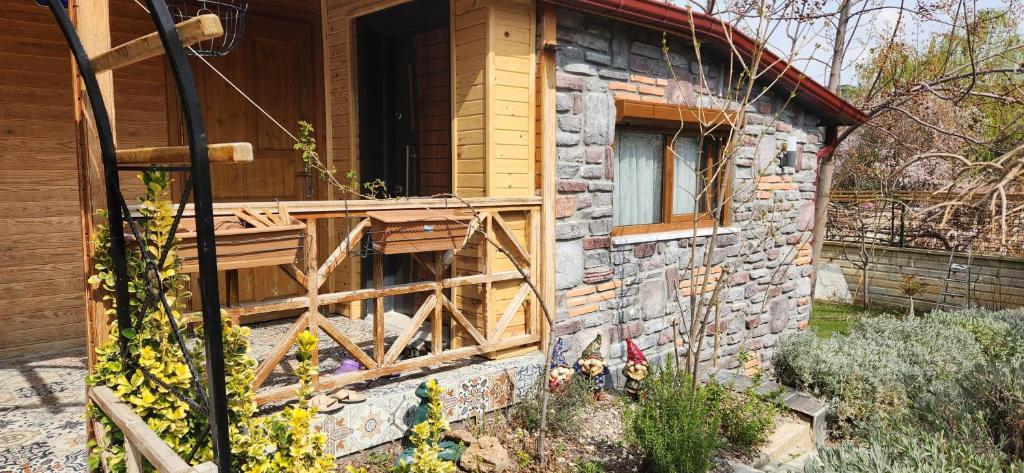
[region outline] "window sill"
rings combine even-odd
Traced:
[[[712,227],[703,227],[705,228],[688,229],[659,232],[614,236],[611,239],[611,244],[614,246],[653,242],[711,236],[715,229]],[[718,227],[718,234],[721,235],[737,233],[738,229],[734,227]]]

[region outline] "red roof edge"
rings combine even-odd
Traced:
[[[687,35],[692,31],[700,38],[712,39],[727,47],[730,41],[737,51],[750,59],[758,48],[756,42],[744,33],[725,24],[711,16],[654,0],[544,0],[549,2],[620,19],[647,26]],[[761,52],[761,68],[775,73],[779,83],[789,90],[795,90],[798,98],[815,105],[821,114],[822,125],[851,125],[865,123],[869,118],[864,112],[789,65],[778,56],[766,49]]]

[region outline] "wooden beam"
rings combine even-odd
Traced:
[[[133,149],[120,149],[116,152],[118,164],[186,164],[190,162],[189,146],[167,146],[163,147],[137,148]],[[240,142],[236,143],[210,144],[208,147],[210,163],[245,163],[253,161],[253,149],[250,143]]]
[[[308,311],[300,316],[293,324],[282,340],[278,344],[267,358],[261,362],[257,370],[253,383],[253,390],[258,389],[265,381],[292,347],[300,332],[307,328],[310,312]]]
[[[164,48],[158,33],[154,32],[92,56],[91,60],[95,71],[99,72],[116,69],[164,54]],[[225,34],[217,14],[205,14],[182,22],[176,25],[179,38],[183,46],[188,46],[203,41],[219,37]]]
[[[522,306],[530,292],[530,286],[524,282],[506,308],[494,330],[488,337],[488,341],[493,343],[499,340],[510,324],[515,315]]]
[[[320,295],[319,300],[321,305],[325,305],[395,296],[420,292],[427,292],[439,288],[446,289],[457,287],[503,281],[522,279],[518,271],[507,271],[499,273],[464,276],[445,279],[441,281],[427,281],[391,286],[381,289],[371,288],[347,291]]]
[[[444,305],[449,311],[453,317],[470,335],[479,345],[485,345],[487,341],[486,337],[483,336],[473,324],[471,324],[465,316],[446,296],[442,295],[441,299]]]
[[[329,256],[317,271],[322,282],[327,280],[332,272],[341,264],[348,255],[353,247],[358,249],[358,245],[370,223],[369,219],[363,218],[349,234]]]
[[[492,344],[469,346],[447,351],[437,355],[428,355],[398,362],[392,365],[373,370],[363,370],[337,375],[326,376],[320,380],[320,390],[330,390],[340,388],[353,383],[395,374],[417,370],[427,367],[434,367],[447,362],[492,352],[529,345],[537,343],[539,339],[539,335],[520,335]],[[259,405],[275,402],[286,401],[295,397],[297,385],[291,385],[264,390],[256,395],[256,401]]]
[[[346,336],[339,331],[336,326],[323,316],[318,314],[321,319],[320,326],[328,336],[332,338],[362,364],[368,370],[376,369],[379,365],[370,357],[359,347]]]
[[[382,364],[384,359],[384,297],[380,296],[375,299],[375,305],[373,317],[374,351],[374,358],[378,365]],[[374,289],[384,289],[383,272],[383,268],[384,262],[382,253],[377,252],[373,254],[372,266]]]
[[[158,471],[170,473],[193,473],[197,471],[186,462],[165,442],[154,432],[142,418],[137,415],[131,407],[121,402],[107,386],[95,386],[88,389],[89,398],[107,415],[124,435],[127,443],[133,445],[132,449],[147,460]]]
[[[393,342],[384,357],[383,365],[388,365],[393,364],[404,349],[409,343],[425,321],[428,315],[432,314],[438,301],[435,295],[431,294],[424,302],[417,311],[403,333]]]
[[[307,279],[307,304],[310,315],[308,323],[308,331],[319,341],[319,322],[321,318],[319,310],[318,291],[321,283],[317,269],[317,220],[310,220],[306,222],[305,237],[305,273],[309,275]],[[313,371],[313,387],[317,386],[319,378],[319,347],[312,352],[311,360]]]
[[[557,132],[556,83],[557,11],[554,5],[544,2],[541,13],[541,57],[539,62],[540,112],[541,129],[540,134],[541,172],[541,233],[540,240],[541,264],[539,270],[541,280],[540,289],[542,296],[541,304],[552,310],[555,306],[556,296],[555,271],[555,249],[556,233],[555,202],[557,194],[557,153],[556,138]],[[541,346],[548,347],[548,332],[551,328],[546,319],[540,324]]]
[[[292,263],[293,264],[281,265],[277,266],[281,269],[287,274],[296,282],[300,285],[304,287],[308,285],[308,279],[304,273]]]
[[[503,218],[498,213],[494,213],[492,219],[497,225],[499,231],[494,232],[503,246],[515,263],[522,268],[526,268],[530,267],[531,258],[530,255],[511,232]]]
[[[285,202],[292,216],[306,218],[343,218],[364,217],[367,211],[386,210],[459,209],[465,209],[468,204],[476,209],[491,212],[523,211],[541,205],[542,199],[538,197],[478,197],[461,199],[465,204],[458,199],[428,198],[409,198],[370,200],[343,200],[289,201]],[[238,203],[214,203],[213,212],[215,216],[230,216],[237,207]],[[274,201],[265,202],[246,202],[247,207],[257,209],[276,209],[280,202]],[[194,204],[186,204],[184,216],[194,216]],[[139,204],[130,204],[129,209],[136,215],[139,208]],[[171,207],[177,211],[177,203]]]

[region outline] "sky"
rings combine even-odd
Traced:
[[[794,66],[813,79],[823,84],[827,82],[831,49],[834,38],[834,32],[823,19],[812,22],[801,22],[791,21],[778,26],[769,38],[769,46],[777,53],[786,58],[796,49]],[[900,0],[865,0],[872,5],[882,7],[878,11],[864,16],[851,38],[849,50],[844,62],[842,77],[844,85],[855,83],[855,66],[868,58],[870,49],[890,35],[899,17],[898,9],[892,8],[901,4]],[[901,21],[900,39],[911,44],[922,44],[934,33],[949,29],[941,22],[948,22],[950,17],[943,15],[934,20],[925,20],[904,14]],[[1007,2],[999,0],[968,0],[972,9],[1005,8]],[[825,0],[827,11],[836,11],[840,0]],[[799,31],[799,38],[795,47],[792,39],[786,36]],[[752,30],[757,28],[756,24],[748,21],[743,27]],[[685,5],[695,0],[673,0],[677,5]],[[914,4],[915,0],[901,2],[906,5]],[[717,0],[726,4],[734,0]]]

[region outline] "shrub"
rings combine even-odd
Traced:
[[[774,356],[776,375],[786,384],[803,389],[826,400],[830,406],[830,424],[835,429],[832,433],[842,438],[852,436],[857,424],[865,422],[874,414],[886,415],[905,411],[911,404],[915,395],[941,385],[947,386],[955,383],[956,376],[984,358],[981,347],[970,333],[959,326],[930,316],[921,318],[894,319],[881,317],[863,320],[856,324],[849,335],[837,335],[827,339],[819,339],[810,334],[802,334],[780,340]]]
[[[776,415],[781,411],[781,404],[773,392],[764,396],[757,393],[754,389],[750,388],[741,392],[725,392],[719,408],[721,413],[721,435],[732,449],[745,453],[753,453],[756,448],[764,444],[775,426]]]
[[[410,438],[413,448],[411,461],[400,459],[397,466],[392,470],[398,473],[454,473],[457,469],[454,463],[441,459],[439,455],[443,450],[440,444],[445,432],[449,430],[449,425],[444,416],[443,409],[440,399],[443,389],[438,384],[436,380],[429,380],[426,385],[428,402],[427,409],[427,418],[413,427]]]
[[[574,376],[571,382],[563,391],[550,394],[546,424],[549,432],[573,432],[579,429],[580,415],[594,403],[594,384],[583,376]],[[540,428],[541,392],[538,388],[537,393],[510,409],[511,420],[523,429],[534,432]]]
[[[992,312],[981,309],[970,309],[956,312],[934,312],[929,316],[937,323],[959,326],[969,332],[980,346],[984,355],[987,359],[1008,360],[1017,356],[1024,355],[1024,313],[1018,310],[997,311]]]
[[[198,382],[205,385],[204,340],[201,328],[190,334],[179,312],[190,295],[185,289],[189,277],[180,272],[180,259],[173,244],[159,272],[171,314],[161,305],[151,303],[152,294],[146,290],[147,269],[138,251],[128,252],[127,259],[132,327],[122,328],[113,322],[108,341],[98,348],[95,370],[86,380],[91,385],[105,385],[134,410],[178,455],[195,464],[213,457],[209,435],[205,435],[206,417],[173,393],[172,389],[196,399],[194,378],[185,362],[185,353],[176,342],[179,337],[189,339],[188,352],[193,358]],[[268,417],[257,417],[252,384],[256,362],[247,356],[249,328],[232,326],[226,319],[222,323],[228,406],[229,436],[232,448],[233,471],[269,473],[291,471],[325,472],[334,470],[334,458],[324,452],[325,436],[311,431],[310,424],[316,409],[306,407],[305,400],[311,390],[313,370],[310,360],[317,339],[305,331],[299,338],[298,356],[300,364],[296,372],[300,377],[299,405]],[[163,243],[170,234],[173,214],[168,197],[171,180],[167,172],[147,172],[139,175],[147,191],[138,211],[143,215],[140,245],[154,258],[158,257]],[[96,469],[102,461],[109,471],[125,471],[123,436],[111,420],[98,409],[91,408],[88,415],[100,422],[107,441],[105,446],[90,442],[90,467]],[[105,291],[106,315],[113,316],[116,310],[113,292],[115,278],[111,268],[109,229],[99,225],[95,237],[97,272],[88,280]],[[130,351],[138,364],[125,371],[118,344],[118,335],[121,330],[131,343]],[[171,326],[170,317],[175,319],[177,330]]]
[[[676,373],[676,369],[670,360],[660,369],[655,371],[645,382],[646,395],[635,405],[625,409],[623,422],[627,441],[645,455],[650,462],[652,471],[656,473],[702,473],[708,471],[711,465],[711,457],[721,444],[719,433],[721,426],[721,414],[718,408],[725,394],[725,388],[717,385],[702,386],[693,382],[690,377]]]
[[[1010,457],[1019,460],[1024,460],[1024,358],[1019,357],[1009,362],[991,361],[980,365],[964,374],[960,381],[959,386],[963,392],[963,399],[968,400],[967,404],[977,410],[979,418],[983,421],[994,441]]]

